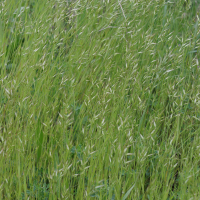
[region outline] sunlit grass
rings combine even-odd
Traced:
[[[0,3],[0,139],[0,198],[5,199],[108,199],[116,200],[135,199],[160,199],[164,200],[187,199],[199,199],[200,176],[199,172],[200,168],[200,133],[199,58],[199,42],[200,36],[199,21],[200,1],[190,1],[185,2],[180,0],[174,2],[164,1],[137,0],[133,1],[129,0],[120,1],[116,0],[50,1],[29,0],[25,1],[6,0]]]

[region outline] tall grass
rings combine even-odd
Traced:
[[[0,3],[0,136],[0,199],[7,199],[110,199],[114,200],[121,199],[160,199],[164,200],[187,199],[199,199],[200,177],[200,127],[199,64],[200,60],[199,45],[200,32],[199,25],[199,1],[189,1],[177,0],[173,2],[161,0],[93,0],[55,1],[23,0],[5,0]]]

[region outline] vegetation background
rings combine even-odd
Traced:
[[[161,0],[83,0],[68,1],[53,0],[1,0],[0,5],[0,161],[0,199],[53,199],[110,199],[114,200],[139,199],[183,200],[200,199],[200,105],[199,54],[200,34],[199,23],[200,1],[188,0],[165,1]]]

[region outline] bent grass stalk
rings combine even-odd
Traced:
[[[39,163],[42,151],[43,143],[43,132],[41,128],[41,124],[40,117],[38,119],[36,134],[37,148],[38,148],[37,150],[36,165]]]

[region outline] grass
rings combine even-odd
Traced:
[[[199,57],[199,41],[200,37],[199,20],[200,1],[186,1],[178,0],[173,2],[161,0],[137,0],[73,1],[5,0],[0,3],[0,139],[0,199],[71,199],[107,199],[118,200],[137,199],[145,200],[160,199],[164,200],[187,199],[200,200],[200,134]]]

